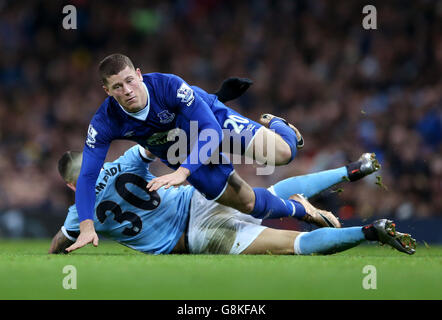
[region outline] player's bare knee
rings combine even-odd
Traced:
[[[291,158],[292,158],[292,154],[291,150],[289,146],[286,142],[281,142],[277,147],[277,151],[275,157],[275,164],[278,165],[284,165],[290,162]]]

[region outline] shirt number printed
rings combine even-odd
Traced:
[[[156,191],[150,192],[146,189],[147,182],[140,176],[130,173],[124,173],[117,178],[115,184],[117,193],[127,202],[137,208],[145,210],[154,210],[160,205],[161,199]],[[101,202],[97,207],[96,212],[98,220],[103,224],[108,216],[107,212],[111,211],[114,215],[113,219],[120,224],[127,220],[133,225],[130,228],[126,228],[121,232],[125,235],[130,236],[134,236],[142,230],[142,219],[136,214],[129,211],[122,211],[121,207],[114,201],[107,200]],[[129,183],[134,184],[146,193],[146,197],[141,198],[129,191],[125,185]]]
[[[236,115],[229,115],[227,120],[224,121],[223,128],[227,129],[229,124],[230,125],[232,126],[234,131],[238,134],[240,134],[242,130],[243,130],[245,126],[243,125],[249,123],[249,120]]]

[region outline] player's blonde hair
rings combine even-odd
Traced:
[[[76,151],[66,151],[63,155],[58,162],[58,170],[63,179],[68,183],[71,183],[75,185],[79,175],[81,167],[82,161],[82,152]]]

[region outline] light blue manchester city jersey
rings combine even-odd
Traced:
[[[189,215],[190,200],[195,189],[190,186],[184,186],[166,189],[162,188],[154,192],[149,192],[145,187],[149,181],[155,177],[148,171],[148,164],[140,153],[139,146],[134,146],[125,152],[125,154],[113,162],[105,163],[96,183],[95,190],[96,194],[94,224],[97,234],[104,236],[139,251],[153,254],[170,253],[185,230]],[[75,204],[70,207],[64,225],[65,232],[71,237],[79,232],[79,220]]]

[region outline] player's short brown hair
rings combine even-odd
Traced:
[[[63,179],[68,183],[72,183],[75,184],[80,172],[82,160],[82,152],[76,151],[66,151],[62,156],[58,162],[58,170]]]
[[[135,70],[134,66],[130,58],[122,54],[118,53],[115,53],[108,56],[101,61],[98,68],[100,77],[101,77],[102,81],[106,86],[107,82],[107,78],[113,75],[117,74],[128,66],[132,69]]]

